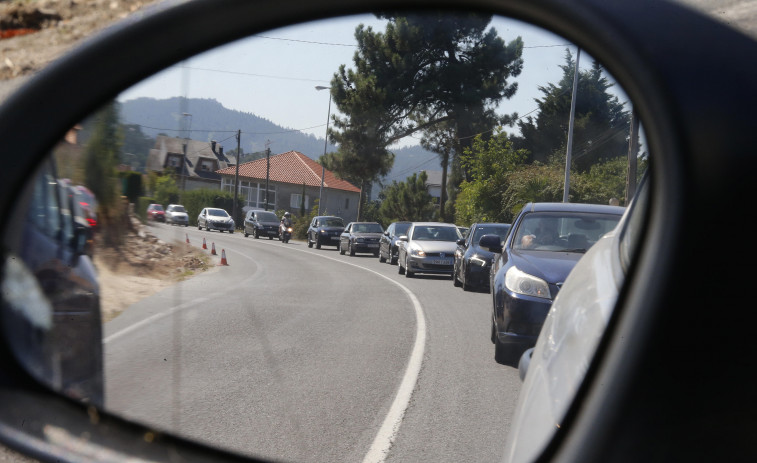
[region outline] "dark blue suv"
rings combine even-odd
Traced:
[[[345,226],[343,219],[335,216],[317,216],[312,219],[307,231],[307,239],[308,247],[312,248],[314,244],[318,250],[323,245],[334,246],[339,249],[340,240],[340,236],[344,230]]]

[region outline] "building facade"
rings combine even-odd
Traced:
[[[285,210],[299,216],[302,205],[308,215],[317,204],[321,191],[321,176],[323,172],[323,186],[321,215],[333,215],[341,217],[347,222],[356,221],[360,194],[360,189],[348,182],[337,178],[331,171],[324,170],[321,165],[302,153],[295,151],[290,151],[238,165],[238,175],[239,181],[238,200],[242,210],[254,208],[276,211]],[[221,178],[220,188],[233,194],[237,169],[235,165],[217,171]]]

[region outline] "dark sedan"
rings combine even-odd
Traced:
[[[529,203],[521,211],[512,224],[512,229],[503,245],[499,245],[498,240],[482,240],[480,245],[500,254],[495,261],[490,273],[490,285],[493,304],[491,338],[495,345],[495,359],[501,363],[507,363],[519,357],[522,352],[534,345],[550,307],[561,286],[577,262],[591,246],[604,234],[614,229],[626,208],[617,206],[567,203]]]
[[[512,225],[504,223],[473,223],[470,228],[465,238],[458,240],[454,259],[453,282],[455,286],[462,286],[463,290],[467,291],[476,289],[489,291],[490,267],[496,254],[479,246],[479,241],[484,235],[492,234],[498,237],[500,241],[504,241]]]
[[[243,227],[244,236],[247,237],[251,234],[257,239],[263,236],[271,240],[275,237],[278,237],[280,220],[274,212],[261,210],[248,210],[245,216]]]
[[[392,265],[397,264],[398,258],[398,241],[400,236],[406,235],[409,228],[412,222],[401,221],[391,223],[382,236],[380,240],[379,251],[379,258],[380,262],[388,262]]]
[[[381,225],[376,222],[352,222],[346,226],[344,232],[340,235],[339,252],[343,255],[347,251],[351,257],[358,253],[371,253],[375,256],[378,256],[379,250],[379,242],[383,232]]]
[[[345,226],[342,218],[334,216],[317,216],[312,219],[307,231],[307,245],[311,248],[315,245],[316,249],[320,249],[322,245],[331,245],[339,248],[340,236],[344,230]]]

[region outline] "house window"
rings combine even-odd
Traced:
[[[290,198],[290,208],[294,208],[299,209],[301,205],[302,198],[302,194],[292,194]],[[309,196],[305,194],[304,199],[304,207],[305,209],[309,209]]]

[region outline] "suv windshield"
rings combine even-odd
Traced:
[[[395,235],[399,236],[404,235],[406,234],[410,226],[410,223],[405,223],[399,224],[398,222],[395,227]]]
[[[278,222],[279,220],[275,213],[269,212],[259,212],[255,214],[256,216],[258,221],[265,222]]]
[[[481,237],[487,234],[495,234],[500,236],[501,240],[505,240],[509,231],[510,226],[477,226],[475,229],[474,234],[472,239],[474,244],[478,244]]]
[[[358,233],[381,233],[384,231],[378,223],[372,223],[370,224],[355,224],[353,227],[353,232]]]
[[[331,218],[327,219],[322,220],[322,226],[340,227],[344,227],[344,222],[339,218]]]
[[[584,252],[592,246],[600,237],[614,228],[620,219],[620,215],[584,213],[576,213],[531,213],[522,220],[512,243],[513,249],[530,249],[563,252],[569,251],[578,252]]]

